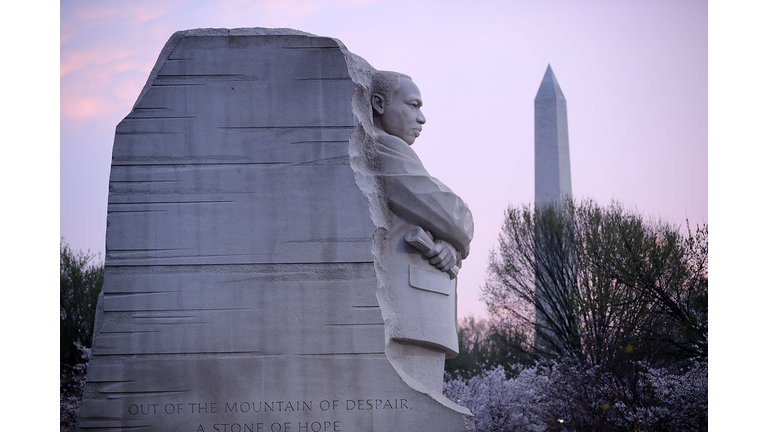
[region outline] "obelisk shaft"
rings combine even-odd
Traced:
[[[571,196],[571,186],[570,165],[566,102],[565,98],[550,66],[548,66],[545,74],[535,99],[535,203],[537,207],[548,204],[561,204],[563,196]]]
[[[566,104],[565,98],[549,64],[535,99],[535,207],[540,211],[550,206],[560,207],[564,199],[568,199],[572,193],[571,188],[570,165]],[[567,271],[569,264],[565,262],[555,262],[569,256],[548,248],[557,247],[551,242],[544,241],[551,235],[543,235],[541,241],[536,242],[536,326],[535,345],[537,350],[550,351],[572,321],[570,316],[562,306],[566,303],[568,288],[564,282],[569,279],[552,274]],[[546,233],[547,227],[539,226],[537,221],[537,235]]]

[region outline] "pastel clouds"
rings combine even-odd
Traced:
[[[137,59],[129,61],[117,61],[97,71],[85,71],[78,80],[62,80],[61,91],[61,119],[66,120],[75,120],[81,122],[100,119],[105,122],[117,123],[121,118],[128,114],[147,78],[141,78],[140,72],[151,69],[152,65],[148,65]]]
[[[119,3],[105,2],[66,2],[62,8],[60,71],[61,105],[61,118],[82,122],[97,119],[114,124],[123,116],[127,114],[154,63],[153,54],[159,52],[158,40],[168,39],[170,26],[156,19],[172,12],[180,5],[179,1],[163,2],[138,1],[131,3],[132,7],[128,8]]]
[[[143,0],[135,0],[130,2],[130,6],[120,2],[113,2],[80,0],[64,2],[62,9],[62,28],[78,26],[87,28],[97,26],[101,26],[119,20],[124,27],[140,26],[150,21],[166,15],[174,11],[185,3],[179,0],[165,0],[161,1]]]
[[[145,79],[139,78],[150,70],[153,63],[148,61],[139,48],[116,46],[113,50],[106,46],[96,46],[62,55],[61,74],[61,119],[70,119],[88,120],[98,117],[113,117],[119,110],[123,116],[128,113],[127,109],[132,105]]]

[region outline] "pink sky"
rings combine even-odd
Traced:
[[[495,245],[506,206],[531,203],[534,195],[533,100],[548,63],[553,69],[567,100],[573,193],[577,198],[590,197],[605,205],[615,198],[647,215],[680,224],[708,222],[708,3],[700,1],[478,1],[474,2],[371,0],[321,1],[190,1],[138,0],[129,2],[71,1],[61,2],[60,59],[61,110],[60,149],[60,235],[75,248],[103,253],[110,160],[115,125],[130,111],[164,43],[175,30],[203,27],[288,27],[339,39],[351,50],[378,68],[410,74],[421,89],[427,123],[414,148],[431,174],[446,183],[468,203],[474,215],[476,230],[471,256],[465,261],[459,284],[459,316],[486,315],[480,296],[490,251]]]

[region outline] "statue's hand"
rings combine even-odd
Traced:
[[[458,255],[454,247],[444,240],[434,240],[434,247],[424,254],[429,258],[429,263],[441,271],[446,272],[458,263]]]

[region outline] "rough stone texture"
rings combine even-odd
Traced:
[[[370,107],[366,102],[371,67],[336,40],[287,29],[202,29],[176,32],[166,44],[131,113],[117,126],[110,179],[105,282],[98,317],[79,430],[118,430],[214,432],[423,431],[474,431],[471,414],[464,408],[404,380],[385,354],[385,324],[376,294],[380,284],[372,243],[379,216],[364,192],[373,186],[350,165],[350,153],[364,152],[365,126],[370,120]]]
[[[535,205],[560,204],[563,196],[571,196],[571,181],[566,100],[550,66],[548,66],[535,99]]]

